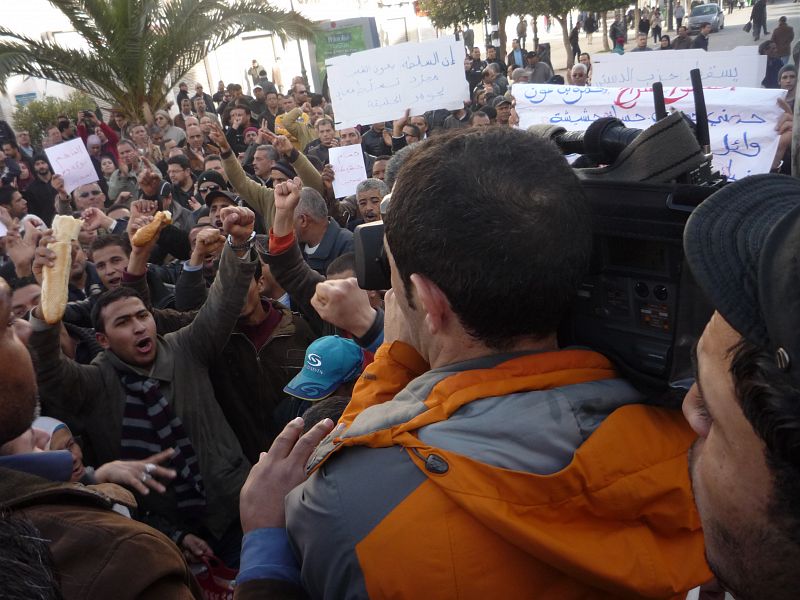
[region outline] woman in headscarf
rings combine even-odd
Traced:
[[[68,426],[61,421],[50,417],[38,417],[31,426],[40,435],[36,438],[42,440],[40,447],[46,451],[68,450],[72,454],[73,468],[70,481],[88,485],[100,483],[115,483],[132,489],[142,494],[148,494],[150,490],[162,493],[167,489],[157,480],[171,481],[176,475],[175,471],[158,465],[170,458],[173,453],[173,449],[168,449],[141,461],[115,461],[107,463],[96,469],[84,465],[82,449],[73,436]]]

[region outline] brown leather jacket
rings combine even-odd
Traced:
[[[53,482],[21,472],[0,468],[0,508],[30,520],[50,543],[50,548],[59,577],[64,600],[125,599],[199,599],[203,596],[180,551],[168,538],[148,526],[112,511],[114,503],[135,506],[132,495],[117,485],[84,486],[77,484]]]

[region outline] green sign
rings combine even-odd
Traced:
[[[309,42],[309,51],[314,57],[311,73],[315,90],[319,90],[325,93],[326,61],[331,58],[380,47],[380,42],[374,17],[361,17],[336,21],[321,21],[316,24],[314,39]]]
[[[315,41],[316,61],[321,74],[324,79],[325,70],[325,64],[326,60],[333,57],[354,53],[368,49],[364,39],[364,31],[362,25],[315,31]]]

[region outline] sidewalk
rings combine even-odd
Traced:
[[[743,31],[743,26],[749,21],[751,6],[746,6],[741,9],[735,8],[732,14],[728,14],[725,7],[725,25],[722,31],[712,34],[709,43],[710,51],[730,50],[739,46],[757,46],[759,42],[754,41],[752,35]],[[555,21],[548,35],[545,29],[543,16],[539,20],[539,42],[550,42],[551,54],[551,61],[554,67],[554,72],[565,77],[567,60],[567,54],[562,39],[560,25]],[[768,20],[767,27],[771,33],[780,16],[787,16],[789,25],[795,29],[795,38],[792,45],[800,40],[800,3],[795,3],[790,0],[784,0],[768,4],[767,11]],[[593,35],[592,45],[588,44],[585,33],[581,33],[580,40],[581,50],[592,55],[603,52],[602,29]],[[506,28],[509,49],[511,39],[515,38],[517,18],[513,15],[507,19]],[[629,41],[625,45],[626,53],[635,47],[635,31],[628,30]],[[529,25],[526,49],[532,49],[533,43],[531,29]],[[662,34],[676,37],[676,31],[666,31],[666,17]],[[654,49],[658,46],[652,42],[651,36],[649,46]],[[609,26],[614,19],[609,12]],[[577,19],[577,11],[573,15],[573,24]],[[770,38],[762,35],[761,41]]]

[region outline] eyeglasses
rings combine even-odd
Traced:
[[[96,189],[98,190],[93,190],[82,192],[79,195],[80,198],[86,198],[90,196],[98,196],[102,194],[102,190]]]
[[[219,187],[221,186],[215,185],[211,185],[204,188],[199,188],[198,190],[200,194],[205,194],[211,191],[216,191],[222,188]]]

